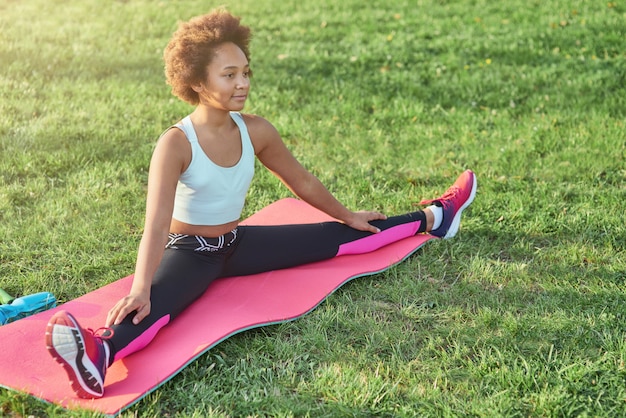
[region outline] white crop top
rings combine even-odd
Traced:
[[[180,177],[177,185],[174,204],[173,217],[178,220],[193,225],[220,225],[239,219],[244,205],[245,198],[253,176],[255,155],[246,125],[240,113],[231,112],[230,116],[239,128],[242,151],[240,159],[234,166],[228,167],[219,166],[208,157],[201,147],[189,115],[175,126],[184,132],[191,145],[192,157],[190,164]]]

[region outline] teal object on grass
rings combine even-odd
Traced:
[[[54,295],[49,292],[41,292],[13,299],[11,303],[0,305],[0,326],[46,310],[55,307],[57,301]]]

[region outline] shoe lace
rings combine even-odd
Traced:
[[[88,328],[86,330],[93,335],[93,336],[102,340],[107,340],[113,337],[114,333],[114,329],[107,327],[101,327],[95,330]]]
[[[445,193],[439,197],[434,199],[424,200],[420,201],[420,205],[424,205],[434,203],[439,203],[442,207],[447,208],[450,203],[452,198],[460,192],[460,188],[454,185],[447,189]]]

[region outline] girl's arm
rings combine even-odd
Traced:
[[[150,166],[144,231],[140,242],[132,286],[128,295],[120,300],[108,313],[106,325],[119,324],[130,312],[137,311],[132,321],[137,324],[150,313],[150,290],[153,277],[161,260],[167,240],[173,211],[175,192],[178,179],[185,166],[188,165],[191,153],[189,144],[184,135],[179,129],[170,129],[159,139],[152,156]]]
[[[368,222],[373,220],[386,219],[385,215],[378,212],[368,211],[353,212],[348,209],[335,198],[321,182],[320,180],[302,166],[291,153],[285,145],[276,129],[265,119],[255,116],[246,115],[246,122],[255,150],[258,159],[291,190],[294,194],[314,207],[356,229],[375,233],[380,231]]]

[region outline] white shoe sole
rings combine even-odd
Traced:
[[[56,323],[49,325],[46,334],[47,349],[58,363],[62,365],[68,375],[71,386],[77,395],[82,398],[98,398],[103,396],[103,392],[104,383],[100,377],[100,373],[84,350],[84,343],[81,337],[75,334],[80,333],[78,324],[76,324],[72,317],[66,316],[74,323],[74,327]],[[89,379],[89,384],[84,380]]]

